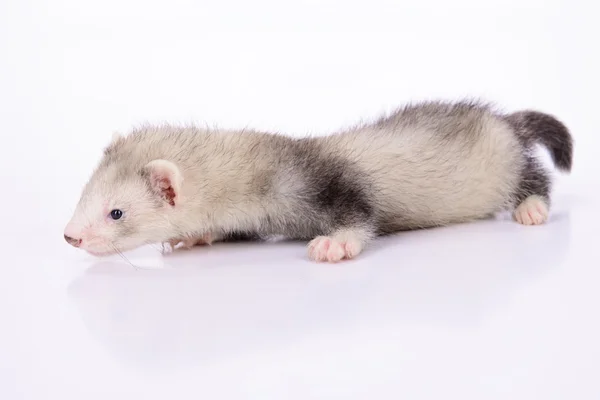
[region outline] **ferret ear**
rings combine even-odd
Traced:
[[[112,138],[110,144],[105,148],[104,153],[107,155],[113,152],[114,149],[124,140],[124,136],[120,133],[119,132],[115,132],[112,134]]]
[[[170,161],[157,159],[150,162],[144,167],[143,174],[148,180],[151,188],[156,194],[160,196],[168,203],[172,206],[174,206],[179,202],[180,196],[180,192],[183,178],[177,166]]]
[[[113,132],[111,139],[111,144],[116,142],[122,139],[123,137],[123,135],[119,132],[115,132],[117,131]]]

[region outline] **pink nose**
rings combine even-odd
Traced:
[[[64,237],[68,244],[69,243],[71,245],[75,247],[79,247],[81,245],[82,241],[82,239],[78,239],[70,237],[65,234]]]

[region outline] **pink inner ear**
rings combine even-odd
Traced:
[[[175,206],[175,202],[174,200],[176,196],[174,189],[170,186],[167,188],[162,190],[165,197],[171,206]]]
[[[156,186],[167,201],[171,206],[175,206],[175,200],[176,194],[173,188],[169,179],[164,177],[162,178],[156,178]]]

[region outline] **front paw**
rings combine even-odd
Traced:
[[[181,249],[190,249],[197,243],[197,239],[171,239],[166,242],[162,243],[162,254],[168,254],[172,253],[176,250]]]
[[[179,249],[189,250],[190,249],[197,245],[210,245],[216,241],[221,240],[221,236],[209,232],[201,236],[196,236],[192,237],[184,238],[171,239],[166,242],[162,243],[162,250],[163,254],[169,254]]]
[[[172,253],[175,249],[176,246],[179,242],[179,240],[170,240],[161,244],[161,253],[164,255]]]

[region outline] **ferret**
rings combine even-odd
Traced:
[[[130,250],[146,244],[158,243],[186,247],[234,238],[265,238],[276,236],[308,241],[308,258],[320,262],[335,262],[356,257],[374,237],[400,231],[436,227],[488,218],[499,212],[511,211],[517,223],[536,226],[547,221],[550,203],[551,174],[533,152],[537,143],[548,149],[556,169],[569,172],[572,166],[573,140],[566,126],[552,115],[530,110],[507,114],[495,111],[490,105],[470,101],[452,102],[431,101],[405,106],[370,123],[363,124],[325,136],[292,137],[249,130],[215,130],[167,125],[139,127],[124,135],[117,134],[105,149],[102,159],[84,189],[73,216],[64,232],[64,238],[70,244],[98,256]]]

